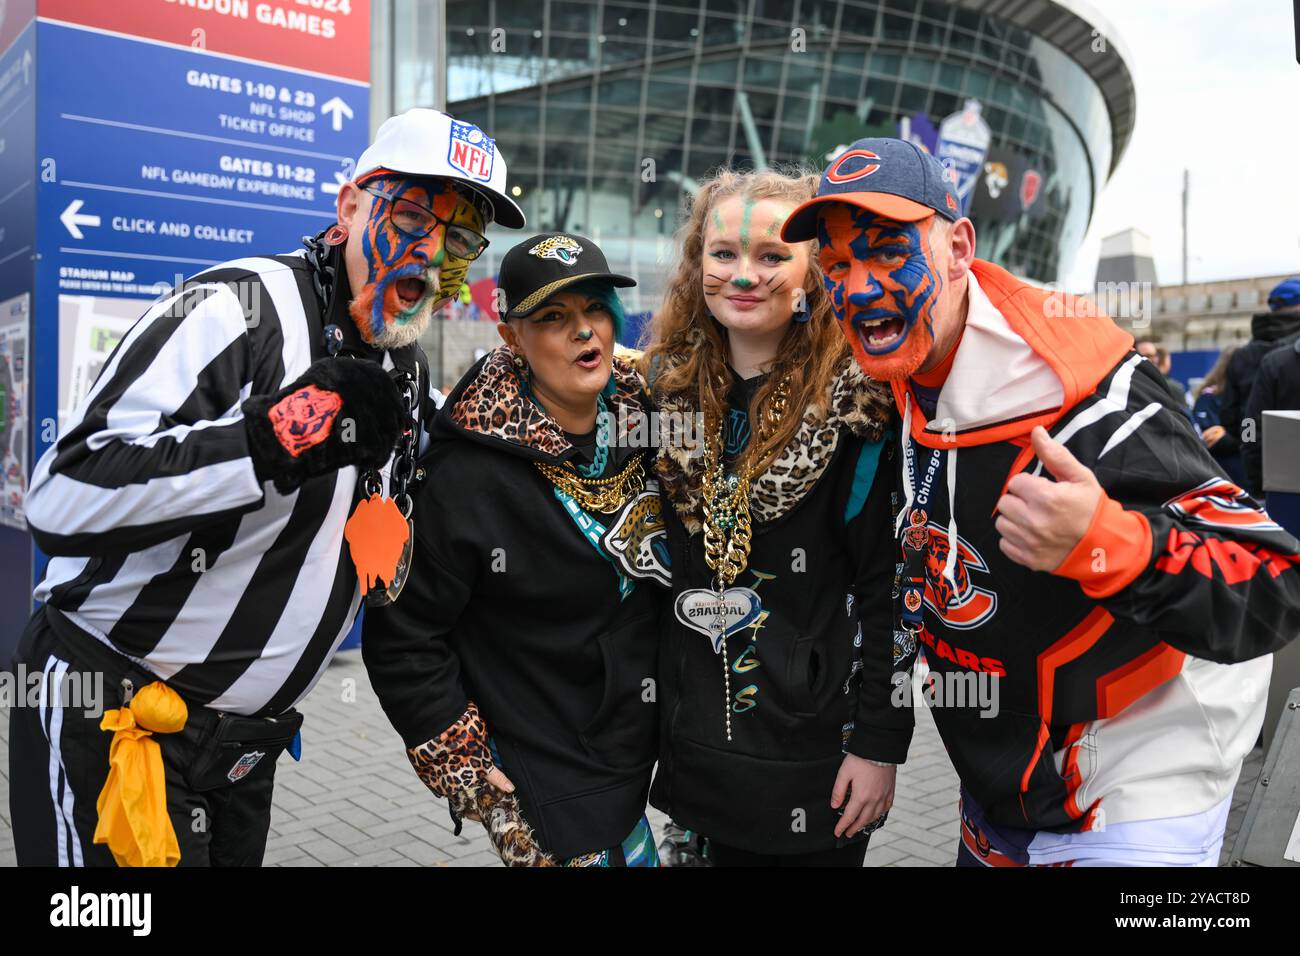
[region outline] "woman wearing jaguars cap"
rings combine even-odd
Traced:
[[[401,602],[368,615],[362,648],[371,680],[421,779],[460,816],[483,817],[504,860],[510,865],[657,865],[657,858],[644,811],[657,745],[656,675],[658,611],[669,577],[657,489],[644,448],[632,445],[645,405],[636,372],[613,354],[624,313],[615,289],[636,283],[609,270],[601,250],[587,237],[553,232],[532,237],[505,253],[499,279],[502,345],[475,364],[451,393],[434,421],[432,449],[421,464],[428,477],[417,496],[414,568]]]
[[[889,393],[859,372],[836,325],[809,242],[784,242],[779,229],[792,210],[815,193],[816,176],[723,171],[700,187],[681,232],[681,255],[643,361],[659,412],[703,416],[703,442],[663,443],[657,467],[663,486],[674,585],[662,618],[660,700],[664,721],[661,759],[650,800],[678,824],[708,839],[714,865],[861,866],[868,832],[880,825],[892,801],[895,767],[873,763],[858,754],[905,755],[911,724],[900,730],[887,704],[859,687],[889,679],[894,659],[891,596],[897,551],[890,537]]]

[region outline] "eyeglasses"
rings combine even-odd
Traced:
[[[362,187],[366,192],[389,201],[388,219],[398,231],[417,239],[427,237],[440,225],[445,228],[445,248],[451,254],[461,259],[474,260],[489,246],[489,240],[474,230],[450,222],[438,216],[430,209],[407,199],[395,198],[392,194],[370,187]]]

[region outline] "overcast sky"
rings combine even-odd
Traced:
[[[1076,290],[1093,282],[1101,237],[1132,226],[1152,236],[1158,279],[1166,285],[1181,282],[1181,170],[1190,169],[1189,280],[1193,282],[1300,271],[1300,66],[1296,60],[1291,0],[1090,0],[1092,6],[1110,21],[1128,51],[1137,91],[1137,125],[1123,160],[1102,195],[1085,242],[1076,259],[1068,287]]]

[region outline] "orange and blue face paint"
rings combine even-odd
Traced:
[[[446,229],[439,223],[428,236],[416,237],[397,228],[390,217],[391,210],[409,202],[431,211],[442,220],[482,231],[484,217],[448,181],[431,178],[414,179],[397,175],[385,175],[367,179],[362,186],[374,196],[362,240],[362,250],[369,268],[365,288],[355,291],[350,311],[364,338],[372,343],[382,339],[389,326],[400,329],[428,315],[449,298],[459,292],[470,262],[451,254],[445,249]]]
[[[895,221],[846,203],[828,203],[818,220],[819,254],[825,286],[831,298],[833,310],[864,372],[880,380],[895,380],[909,377],[922,365],[935,340],[934,311],[944,287],[941,271],[928,240],[933,218],[913,223]]]

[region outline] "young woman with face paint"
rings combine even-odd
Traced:
[[[503,259],[498,287],[507,306],[499,330],[505,344],[476,363],[446,400],[433,426],[434,448],[421,465],[429,474],[415,505],[429,522],[402,602],[368,617],[363,648],[372,681],[421,778],[460,815],[496,820],[484,807],[514,791],[534,849],[515,843],[497,844],[508,865],[535,865],[548,860],[573,865],[657,865],[657,856],[644,811],[657,745],[656,695],[645,690],[656,674],[658,616],[669,577],[657,486],[632,428],[645,436],[643,390],[634,369],[613,354],[624,312],[614,288],[635,283],[610,271],[600,250],[586,237],[559,233],[536,236],[510,250]]]
[[[662,617],[660,766],[650,801],[683,826],[708,837],[714,865],[862,865],[868,832],[880,823],[892,801],[894,769],[882,761],[903,759],[911,729],[899,730],[875,694],[860,694],[864,679],[887,682],[894,656],[891,607],[894,561],[890,538],[892,467],[885,435],[890,419],[888,394],[861,374],[836,326],[810,246],[780,240],[780,226],[793,208],[814,194],[815,176],[724,171],[702,185],[680,234],[682,251],[663,309],[656,315],[642,367],[658,411],[702,424],[703,433],[664,437],[657,467],[665,493],[674,587]]]

